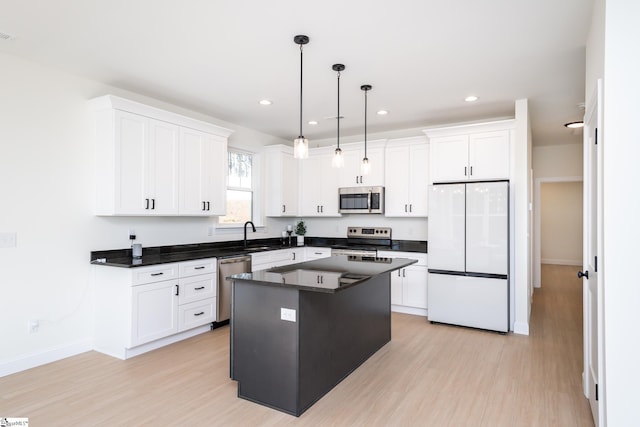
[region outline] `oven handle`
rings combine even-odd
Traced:
[[[367,207],[369,212],[371,212],[371,204],[372,194],[372,190],[369,190],[368,192],[367,203]]]

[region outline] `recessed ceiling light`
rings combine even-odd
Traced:
[[[307,123],[310,125],[317,125],[318,123],[318,121],[314,120],[312,120]]]
[[[381,115],[387,115],[389,112],[386,110],[380,110],[376,112],[378,113],[376,114]]]
[[[473,102],[478,100],[478,97],[474,95],[469,95],[471,96],[467,96],[464,100],[467,102]]]
[[[272,102],[270,100],[264,99],[260,101],[259,100],[260,105],[269,106],[267,105],[272,105]]]
[[[571,129],[580,128],[581,128],[584,126],[584,122],[582,121],[577,121],[573,122],[565,123],[564,126]]]

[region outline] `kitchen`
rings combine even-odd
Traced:
[[[5,210],[3,228],[18,232],[16,249],[2,249],[3,293],[7,282],[15,287],[8,296],[3,295],[3,313],[10,321],[3,333],[3,360],[23,369],[84,351],[90,347],[91,290],[87,284],[91,277],[86,255],[93,250],[126,247],[129,242],[126,235],[130,228],[134,229],[145,247],[169,244],[183,244],[207,240],[208,227],[215,226],[209,219],[175,218],[136,218],[96,217],[92,215],[93,186],[93,149],[90,143],[92,131],[91,117],[85,106],[86,100],[103,93],[113,93],[191,116],[195,112],[105,83],[100,83],[63,72],[54,68],[35,64],[25,59],[3,54],[3,75],[13,84],[4,88],[3,117],[11,117],[11,122],[2,126],[3,150],[5,141],[15,140],[20,143],[8,146],[3,157],[3,181],[12,206],[22,206],[16,210]],[[243,141],[243,148],[258,152],[262,146],[282,143],[281,139],[251,129],[214,120],[217,124],[234,129],[233,141]],[[349,221],[318,218],[307,220],[310,232],[338,237],[343,236]],[[417,235],[427,239],[423,221],[407,218],[393,220],[394,235],[405,240]],[[291,219],[269,219],[266,225],[275,235],[291,223]],[[26,325],[33,319],[41,319],[40,330],[37,334],[27,334]],[[238,232],[221,232],[215,239],[233,240],[242,238]],[[195,113],[196,117],[206,121],[213,120],[201,113]],[[367,217],[363,225],[380,225]],[[35,199],[37,209],[22,208],[32,204]],[[38,274],[30,274],[36,261]],[[333,88],[332,81],[326,85]]]

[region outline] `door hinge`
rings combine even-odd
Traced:
[[[597,401],[599,400],[598,385],[599,384],[595,384],[595,400]]]
[[[598,270],[598,259],[596,255],[594,258],[594,271],[597,272]]]
[[[598,143],[598,128],[595,128],[595,145],[599,144]]]

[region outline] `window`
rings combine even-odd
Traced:
[[[227,215],[219,218],[219,224],[224,225],[237,225],[242,224],[247,221],[253,221],[253,215],[254,194],[253,185],[253,154],[244,152],[230,150],[228,153],[228,174],[227,197]]]

